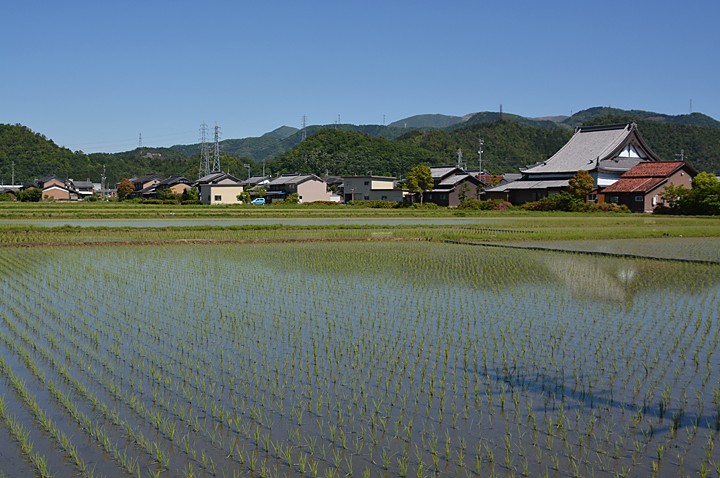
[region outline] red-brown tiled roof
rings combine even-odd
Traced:
[[[657,162],[641,162],[623,174],[621,178],[644,177],[667,177],[682,167],[685,163],[682,161],[659,161]]]
[[[665,181],[666,177],[625,177],[624,175],[617,181],[604,189],[602,193],[645,193],[650,191]]]

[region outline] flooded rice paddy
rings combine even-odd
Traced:
[[[8,476],[365,476],[719,476],[720,416],[720,266],[420,242],[416,243],[332,243],[0,249],[0,438],[2,471]]]

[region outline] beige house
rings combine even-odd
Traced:
[[[403,190],[396,188],[397,179],[393,177],[383,176],[344,176],[343,181],[344,201],[347,202],[354,200],[375,200],[394,201],[399,202],[403,201]]]
[[[155,191],[158,192],[162,190],[169,190],[176,194],[183,194],[186,190],[191,189],[191,182],[187,180],[184,176],[171,176],[159,182],[155,187]]]
[[[156,185],[160,182],[161,178],[158,174],[153,173],[147,175],[131,178],[129,182],[132,182],[134,187],[137,192]]]
[[[218,172],[220,173],[212,173],[199,179],[194,185],[198,188],[200,203],[213,205],[220,204],[240,204],[241,200],[237,198],[244,190],[240,180],[226,173]]]
[[[332,201],[331,194],[327,189],[327,184],[320,178],[311,174],[307,175],[285,174],[271,180],[267,185],[267,197],[270,201],[275,200],[283,200],[288,196],[292,194],[297,194],[301,203],[307,203],[319,201]]]

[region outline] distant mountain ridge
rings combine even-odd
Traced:
[[[416,115],[393,122],[388,125],[388,127],[393,128],[407,129],[410,128],[420,129],[427,128],[446,128],[463,122],[467,120],[467,117],[451,116],[440,114],[424,114],[420,115]]]
[[[653,112],[603,107],[593,107],[568,116],[530,118],[503,112],[480,112],[459,116],[433,114],[412,116],[386,125],[364,125],[340,124],[307,126],[304,131],[288,126],[282,126],[260,137],[221,140],[222,168],[241,176],[248,173],[277,172],[306,168],[317,174],[336,174],[341,171],[400,174],[415,161],[433,164],[456,164],[459,149],[468,165],[477,164],[478,138],[485,140],[484,166],[495,173],[516,172],[517,168],[546,159],[564,144],[578,125],[637,122],[641,133],[653,150],[663,159],[671,160],[683,155],[695,168],[720,174],[720,121],[700,113],[669,115]],[[27,183],[39,177],[53,174],[98,182],[105,166],[109,185],[123,178],[156,172],[162,175],[182,174],[194,179],[198,172],[200,148],[198,144],[178,145],[167,148],[146,147],[119,153],[94,153],[88,155],[59,147],[49,139],[22,126],[0,124],[0,182],[9,182],[13,161],[16,181]],[[314,136],[322,131],[322,142],[313,146]],[[343,131],[348,135],[334,134],[326,131]],[[375,138],[371,144],[361,138]]]

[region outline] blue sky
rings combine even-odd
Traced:
[[[452,115],[498,110],[528,116],[566,115],[595,105],[681,114],[696,110],[720,120],[720,1],[677,2],[637,1],[570,2],[470,1],[256,1],[74,1],[24,0],[0,5],[1,30],[0,123],[22,124],[73,150],[113,152],[134,149],[141,133],[145,147],[196,143],[201,122],[220,125],[223,139],[257,136],[283,125],[300,127],[305,114],[309,124],[349,123],[382,125],[416,114],[437,113]]]

